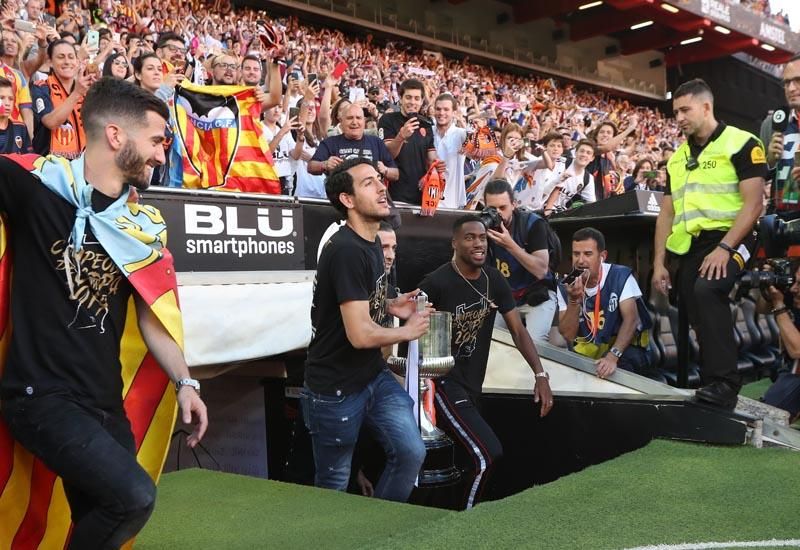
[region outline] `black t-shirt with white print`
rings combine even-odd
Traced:
[[[0,383],[3,395],[38,395],[65,391],[88,405],[115,412],[121,411],[122,401],[121,365],[119,360],[120,342],[126,318],[127,303],[132,291],[130,284],[89,230],[88,220],[83,248],[78,259],[67,244],[76,218],[76,208],[51,191],[22,167],[6,158],[0,157],[0,209],[7,216],[13,262],[11,305],[12,338],[7,361]],[[116,200],[95,190],[91,196],[94,212],[102,211]]]
[[[380,348],[355,349],[347,337],[340,308],[343,303],[351,301],[368,301],[370,319],[379,324],[384,320],[389,286],[389,276],[385,273],[382,247],[378,238],[372,243],[360,237],[346,224],[325,244],[319,260],[315,282],[311,313],[313,335],[308,350],[305,372],[305,383],[314,392],[327,395],[345,395],[359,392],[386,367]]]
[[[419,286],[425,292],[438,311],[447,311],[453,314],[452,323],[452,354],[455,359],[455,366],[446,377],[460,383],[474,396],[480,395],[484,379],[496,312],[504,314],[514,309],[515,303],[509,286],[502,274],[495,268],[486,265],[478,279],[467,282],[455,271],[451,263],[447,263],[428,275]],[[491,307],[490,300],[497,308]]]

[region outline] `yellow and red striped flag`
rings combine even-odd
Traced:
[[[261,107],[254,95],[254,88],[241,86],[199,86],[188,84],[175,88],[174,114],[183,156],[183,185],[188,188],[238,191],[277,194],[281,192],[279,179],[273,167],[273,161],[260,119]]]
[[[64,549],[68,546],[71,525],[70,512],[61,480],[43,464],[13,439],[4,421],[0,415],[0,550]],[[122,367],[124,409],[129,420],[136,444],[138,462],[157,483],[166,457],[177,410],[174,386],[145,346],[138,328],[134,303],[131,296],[121,344],[120,360]],[[158,254],[136,265],[125,265],[129,281],[182,349],[183,345],[183,331],[178,302],[177,286],[172,257],[165,247]],[[11,335],[12,324],[9,313],[12,261],[5,222],[0,218],[0,377],[2,372]],[[143,207],[129,202],[128,207],[133,215]],[[31,169],[24,157],[17,160]]]

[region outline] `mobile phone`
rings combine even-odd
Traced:
[[[115,42],[120,42],[120,33],[116,32],[113,32],[112,35],[112,41]]]
[[[561,282],[563,284],[568,286],[574,283],[574,282],[578,277],[582,276],[585,271],[583,268],[574,268],[571,272],[564,277]]]
[[[652,171],[642,171],[642,174],[644,178],[650,179],[654,179],[658,177],[658,171],[654,170],[650,170]]]
[[[300,109],[296,107],[291,107],[289,110],[289,115],[288,113],[289,119],[295,117],[295,118],[299,117],[300,111]]]
[[[89,30],[87,34],[87,48],[93,48],[99,47],[99,32],[95,30]]]
[[[317,74],[315,73],[309,73],[307,76],[308,81],[309,85],[313,85],[312,84],[317,81]]]
[[[341,62],[337,64],[332,73],[332,75],[335,79],[339,79],[344,73],[348,68],[348,64],[345,62]]]
[[[36,28],[35,24],[31,23],[31,22],[20,19],[16,19],[14,23],[14,27],[16,31],[22,32],[33,33],[35,32]]]

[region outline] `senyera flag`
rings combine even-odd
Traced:
[[[70,512],[61,480],[12,438],[8,428],[0,415],[0,550],[21,549],[59,550],[67,547],[71,528]],[[174,386],[145,346],[137,325],[136,310],[132,297],[128,304],[126,321],[121,343],[120,360],[122,368],[124,410],[130,422],[137,449],[137,460],[157,483],[167,454],[177,410]],[[179,346],[183,348],[183,330],[178,302],[177,285],[172,257],[167,248],[162,248],[143,258],[133,257],[121,267],[122,272]],[[0,378],[4,366],[13,324],[9,311],[12,260],[5,221],[0,217]],[[155,208],[128,202],[126,214],[118,219],[121,231],[143,242],[150,243],[155,238],[140,229],[147,227],[143,222],[151,219],[156,230],[163,226],[163,219]],[[32,161],[37,157],[30,155],[12,158],[33,172],[42,166],[42,160]],[[166,230],[155,237],[166,244]],[[15,249],[16,255],[26,253]]]
[[[187,84],[176,87],[174,101],[175,119],[183,156],[183,187],[198,189],[209,189],[279,194],[281,190],[279,179],[273,167],[273,160],[260,122],[261,106],[254,96],[254,88],[242,86],[200,86]]]

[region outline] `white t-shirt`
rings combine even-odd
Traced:
[[[309,197],[326,199],[327,197],[325,190],[325,175],[313,175],[308,173],[307,168],[308,162],[301,159],[291,161],[296,174],[295,196],[302,197]],[[311,147],[306,140],[303,143],[303,151],[307,153],[312,157],[315,152],[317,147]]]
[[[576,174],[576,167],[574,163],[561,174],[567,173],[569,177],[562,181],[560,176],[553,188],[560,188],[561,192],[558,197],[555,203],[555,208],[563,210],[567,208],[568,203],[578,194],[585,202],[590,203],[596,202],[594,179],[591,173],[588,177],[586,185],[584,187],[584,170],[581,170],[580,174]]]
[[[566,160],[563,156],[555,160],[554,169],[542,168],[535,171],[532,184],[515,193],[516,198],[520,206],[524,206],[534,210],[541,210],[544,206],[546,201],[565,169],[566,165]]]
[[[278,177],[292,177],[294,173],[294,166],[289,154],[295,148],[295,142],[291,135],[291,132],[287,132],[273,151],[274,168]],[[266,124],[264,125],[264,133],[268,143],[270,144],[279,130],[279,127],[274,134]]]
[[[619,304],[628,299],[641,297],[642,293],[633,275],[634,274],[630,274],[625,283],[619,298]],[[606,278],[605,275],[608,274],[611,268],[611,264],[603,262],[602,265],[602,277],[599,286],[601,290],[604,286]],[[561,292],[557,292],[558,306],[560,311],[565,311],[567,308],[567,304]],[[585,297],[592,298],[597,294],[598,286],[585,289]],[[637,329],[641,329],[641,322],[637,322]]]
[[[445,162],[446,168],[444,198],[441,205],[447,208],[463,208],[466,203],[465,181],[464,168],[465,154],[459,154],[466,138],[466,130],[458,127],[453,123],[441,137],[437,128],[433,128],[434,142],[438,158]]]

